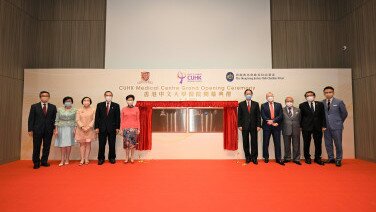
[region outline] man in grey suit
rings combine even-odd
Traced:
[[[286,97],[285,102],[286,105],[283,109],[283,113],[282,132],[284,143],[285,154],[284,155],[284,162],[287,163],[291,161],[291,145],[292,143],[293,151],[293,162],[298,165],[301,165],[300,158],[300,130],[301,132],[300,125],[301,117],[299,108],[293,106],[294,100],[292,97]]]
[[[323,91],[326,98],[323,102],[325,106],[325,111],[327,126],[327,130],[324,132],[325,144],[328,155],[328,159],[325,163],[335,163],[339,168],[342,164],[341,163],[343,155],[342,144],[343,124],[348,115],[345,105],[343,101],[334,97],[334,88],[330,86],[326,86]],[[336,159],[334,159],[333,142],[336,148]]]

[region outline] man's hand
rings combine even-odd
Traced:
[[[99,129],[97,129],[99,128],[95,129],[95,131],[98,135],[99,132]]]
[[[121,129],[116,129],[116,134],[119,134],[120,130]]]
[[[280,124],[276,123],[271,124],[275,127],[276,127]]]
[[[260,131],[261,129],[261,127],[257,127],[257,131]]]
[[[269,125],[273,125],[273,120],[267,120],[267,124]]]
[[[322,130],[323,131],[325,131],[327,129],[323,127]]]
[[[238,127],[239,130],[242,131],[242,127]]]
[[[29,131],[28,134],[30,137],[33,137],[33,131]]]
[[[54,134],[55,136],[58,135],[58,131],[57,127],[54,131]]]

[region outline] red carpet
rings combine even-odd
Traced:
[[[38,170],[33,170],[31,161],[19,161],[0,166],[0,208],[1,212],[10,211],[156,211],[208,211],[212,212],[223,211],[369,211],[376,211],[376,163],[357,160],[344,160],[343,167],[338,168],[331,164],[323,167],[316,165],[306,165],[300,166],[290,163],[283,167],[274,163],[244,166],[233,161],[225,160],[154,160],[147,163],[123,164],[120,160],[114,165],[107,163],[102,166],[96,165],[94,160],[89,166],[79,167],[76,161],[67,166],[59,167],[55,161],[50,168],[42,167]]]

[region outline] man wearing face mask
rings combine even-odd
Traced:
[[[328,161],[325,163],[335,163],[338,168],[343,164],[341,164],[343,153],[342,146],[342,142],[343,124],[347,117],[348,113],[345,105],[343,101],[334,97],[334,88],[330,86],[326,86],[323,91],[326,98],[323,102],[325,107],[326,120],[327,126],[327,130],[324,131],[325,145],[328,155]],[[336,148],[336,159],[334,159],[333,142]]]
[[[263,120],[263,125],[262,123],[263,131],[263,155],[265,163],[269,163],[269,150],[268,152],[270,138],[272,135],[275,149],[275,154],[276,162],[281,165],[285,165],[281,158],[281,146],[280,142],[281,130],[281,124],[283,120],[283,115],[282,106],[280,103],[274,102],[274,97],[273,93],[269,92],[266,95],[267,102],[261,105],[261,116]]]
[[[304,94],[307,101],[300,104],[299,108],[301,111],[301,125],[304,144],[304,151],[305,163],[311,164],[310,149],[311,137],[313,137],[315,148],[315,157],[314,162],[320,165],[325,165],[321,159],[322,149],[322,140],[323,132],[326,128],[326,122],[324,106],[322,102],[315,101],[315,93],[312,91],[308,91]]]
[[[258,164],[257,160],[258,154],[258,145],[257,138],[258,132],[261,128],[261,124],[260,111],[258,102],[252,100],[253,90],[247,89],[244,93],[246,100],[239,103],[238,110],[238,125],[239,129],[242,133],[243,143],[243,147],[247,164],[252,161],[254,164]],[[249,135],[251,135],[251,151],[250,153],[249,139]]]
[[[294,100],[292,97],[286,97],[285,101],[286,107],[283,108],[283,113],[282,132],[284,143],[284,162],[286,163],[291,161],[291,144],[293,148],[293,155],[292,159],[295,164],[300,165],[301,165],[300,158],[300,119],[301,121],[300,109],[293,106]]]
[[[112,101],[113,95],[111,91],[107,91],[104,93],[105,101],[97,104],[95,119],[95,130],[99,135],[98,165],[102,165],[105,160],[105,147],[108,139],[109,146],[108,159],[112,165],[116,162],[116,154],[115,150],[116,136],[120,130],[120,108],[118,104]]]
[[[50,93],[46,91],[41,91],[39,95],[41,101],[31,106],[29,115],[28,120],[28,133],[33,139],[33,151],[32,158],[34,165],[33,169],[38,169],[42,166],[46,167],[50,166],[48,160],[53,133],[55,126],[55,122],[57,110],[55,105],[48,103],[50,97]],[[40,159],[40,153],[42,142],[43,144],[42,156]]]

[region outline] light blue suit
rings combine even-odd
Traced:
[[[336,160],[341,161],[343,157],[342,142],[343,124],[348,115],[344,102],[341,100],[333,97],[330,103],[329,111],[328,108],[328,103],[326,99],[323,102],[325,109],[327,128],[324,133],[325,143],[326,148],[328,155],[329,160],[334,160],[333,141],[336,148]]]

